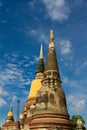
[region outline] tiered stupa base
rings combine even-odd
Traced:
[[[69,117],[68,114],[58,113],[56,113],[52,112],[54,113],[46,112],[48,113],[44,112],[43,113],[41,112],[42,113],[39,112],[38,114],[34,114],[32,117],[32,120],[30,124],[30,129],[33,130],[55,130],[53,129],[58,130],[71,130],[71,125],[69,121]]]

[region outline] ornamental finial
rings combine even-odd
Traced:
[[[52,30],[50,30],[50,39],[49,48],[53,47],[54,49],[54,31]]]

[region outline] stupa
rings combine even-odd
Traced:
[[[14,119],[12,124],[15,130],[21,129],[19,130],[72,130],[72,128],[71,126],[68,112],[67,107],[65,94],[62,87],[61,83],[62,83],[60,76],[56,54],[55,44],[54,39],[54,34],[53,30],[50,30],[49,46],[48,51],[45,68],[44,66],[43,49],[41,44],[40,54],[38,62],[37,70],[36,71],[35,78],[31,83],[30,91],[28,97],[24,106],[20,114],[20,117],[18,122],[15,122]],[[2,130],[4,130],[6,129],[5,124],[4,124],[2,128]],[[11,123],[7,123],[9,124],[8,130],[10,130]],[[12,118],[13,120],[13,115]]]

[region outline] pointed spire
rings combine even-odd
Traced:
[[[57,76],[60,77],[59,75],[59,71],[58,66],[56,54],[54,43],[54,34],[53,30],[50,30],[50,35],[49,48],[46,62],[45,71],[44,73],[47,78],[47,75],[51,76],[49,75],[51,74],[52,75],[53,72],[56,72]],[[48,74],[49,72],[50,74]]]
[[[10,110],[12,113],[13,108],[12,107],[12,102],[10,106]]]
[[[40,54],[38,64],[38,66],[36,72],[36,78],[39,78],[39,73],[41,76],[41,72],[43,76],[44,69],[44,65],[43,52],[42,44],[41,43]],[[41,77],[42,79],[42,76]]]
[[[50,30],[50,37],[49,48],[53,47],[54,49],[54,34],[53,30]]]
[[[42,44],[41,42],[40,54],[39,59],[43,59],[43,49]]]

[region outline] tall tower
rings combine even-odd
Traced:
[[[44,77],[41,82],[42,84],[42,86],[38,91],[36,95],[36,106],[34,110],[32,112],[32,119],[30,125],[30,129],[33,130],[66,130],[71,130],[71,125],[69,119],[69,117],[67,109],[66,100],[64,92],[61,86],[61,82],[60,75],[58,67],[58,65],[57,61],[55,48],[54,43],[54,34],[52,29],[50,32],[50,34],[49,47],[47,57],[45,69],[44,73]]]

